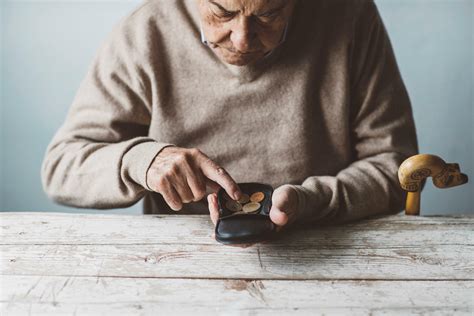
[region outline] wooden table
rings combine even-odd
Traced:
[[[244,248],[221,245],[212,238],[213,228],[208,217],[199,215],[150,215],[144,216],[41,213],[1,213],[1,277],[0,314],[154,314],[182,313],[203,314],[268,314],[279,315],[283,313],[309,314],[338,313],[354,315],[363,314],[459,314],[472,315],[474,303],[474,217],[409,217],[402,215],[376,218],[342,226],[306,228],[284,232],[277,240]]]

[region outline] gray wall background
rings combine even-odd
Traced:
[[[81,1],[1,0],[0,6],[0,211],[105,212],[94,210],[82,210],[61,206],[49,201],[42,191],[40,179],[40,168],[45,149],[51,138],[64,119],[68,108],[94,54],[105,37],[119,20],[138,5],[139,1]],[[460,163],[462,171],[470,175],[470,183],[461,187],[444,190],[436,189],[429,181],[422,195],[422,213],[426,215],[474,213],[474,189],[473,93],[474,53],[473,23],[474,9],[472,0],[376,0],[391,38],[400,68],[412,101],[417,128],[421,152],[437,154],[447,161]],[[111,213],[141,213],[141,206],[137,204],[129,209],[105,211]]]

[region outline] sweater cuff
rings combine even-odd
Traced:
[[[122,163],[123,163],[123,167],[129,177],[135,182],[141,186],[145,189],[149,191],[153,191],[147,184],[147,172],[154,159],[165,147],[176,146],[173,144],[150,141],[137,144],[129,149],[123,158]]]

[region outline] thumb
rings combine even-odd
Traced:
[[[279,226],[284,226],[288,221],[288,215],[281,210],[278,207],[274,206],[273,205],[270,211],[270,218],[273,223]]]

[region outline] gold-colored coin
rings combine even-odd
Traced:
[[[246,213],[252,213],[258,211],[258,210],[260,207],[261,206],[260,203],[255,202],[251,202],[244,205],[242,210]]]
[[[230,200],[226,202],[226,208],[235,213],[242,210],[242,205],[236,201],[232,200]]]
[[[244,204],[249,202],[250,198],[248,194],[243,193],[241,197],[238,201],[239,203]]]
[[[256,192],[251,195],[250,200],[252,202],[260,202],[265,198],[265,194],[262,192]]]

